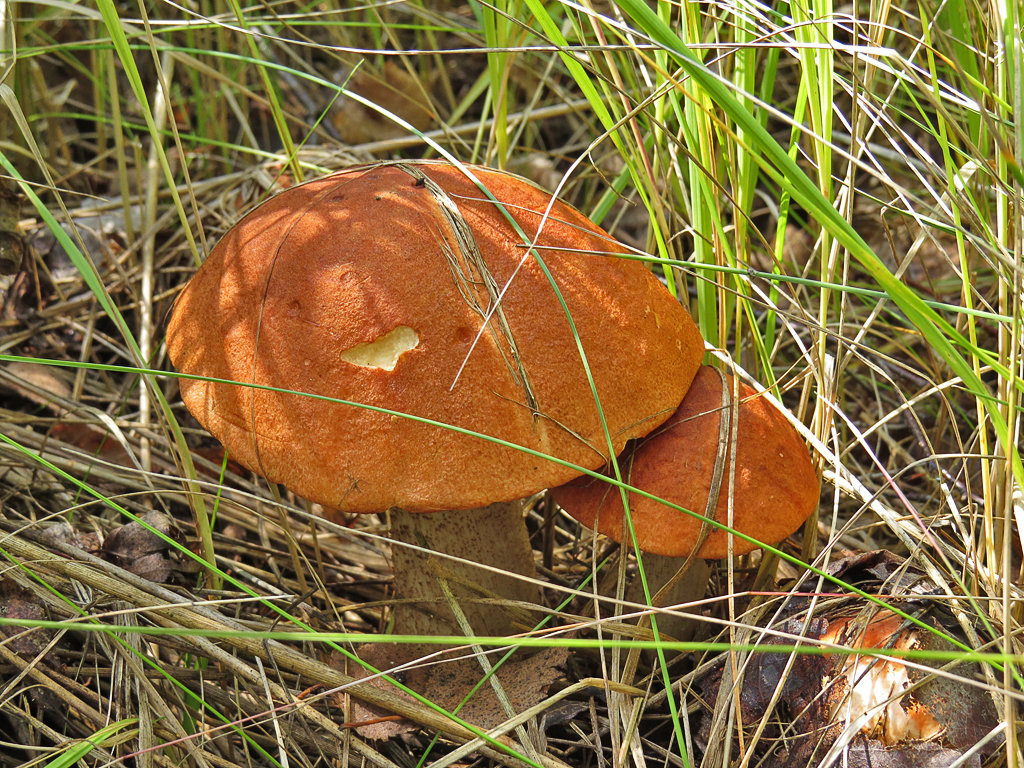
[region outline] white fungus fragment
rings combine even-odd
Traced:
[[[340,359],[355,365],[378,368],[389,371],[394,370],[400,357],[417,346],[419,342],[418,334],[412,329],[406,326],[399,326],[373,341],[359,344],[339,353]]]

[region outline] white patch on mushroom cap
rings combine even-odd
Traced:
[[[392,371],[396,366],[400,357],[405,353],[415,348],[419,342],[418,334],[413,329],[406,326],[399,326],[371,342],[362,343],[338,353],[341,359],[352,364]]]

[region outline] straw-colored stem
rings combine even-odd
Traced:
[[[535,564],[523,518],[523,504],[517,501],[474,510],[416,514],[397,509],[391,510],[391,531],[396,598],[394,633],[405,635],[462,635],[439,580],[445,578],[476,636],[506,636],[530,629],[530,616],[520,605],[538,603],[537,585],[518,577],[536,578]]]

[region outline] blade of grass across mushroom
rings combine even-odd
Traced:
[[[909,614],[897,606],[891,605],[882,598],[871,594],[858,587],[826,573],[820,569],[774,547],[760,542],[755,538],[737,530],[732,529],[718,521],[711,520],[640,489],[619,483],[599,472],[573,466],[578,472],[620,487],[624,492],[634,493],[699,519],[734,536],[759,546],[800,568],[817,575],[827,582],[832,583],[881,607],[888,609],[904,618],[908,622],[922,628],[952,644],[967,654],[973,653],[971,648],[953,637]],[[87,364],[74,361],[53,361],[0,354],[0,361],[15,361],[64,367],[90,367],[117,372],[136,372],[134,368],[123,366]],[[495,438],[448,425],[433,423],[433,425],[463,432],[479,438],[499,443],[518,450],[522,450],[545,460],[566,463],[561,460],[533,450],[505,442]],[[91,495],[121,512],[120,506],[98,493],[76,478],[63,474],[59,468],[52,468]],[[477,642],[489,646],[521,643],[530,646],[535,644],[522,639],[514,640],[504,637],[477,638]],[[341,401],[342,404],[382,411],[392,416],[430,423],[429,419],[350,402]],[[179,378],[189,378],[185,375],[161,371],[149,370],[143,372],[155,376],[171,376]],[[283,613],[284,617],[302,627],[314,637],[318,634],[293,617]],[[283,390],[287,393],[307,396],[326,401],[338,401],[323,396]],[[273,387],[245,384],[239,382],[223,381],[227,383],[274,391]],[[413,642],[423,641],[422,637],[393,637],[394,641]],[[998,660],[981,659],[982,663],[986,663],[1001,671],[1003,666]],[[250,594],[250,591],[244,584],[235,583],[228,574],[224,576],[238,588]],[[22,450],[16,443],[0,434],[0,440]],[[268,600],[267,607],[281,614],[281,609]],[[665,649],[660,639],[654,643],[655,649]],[[33,459],[48,465],[46,461],[29,452]],[[186,550],[185,554],[194,558],[201,563],[201,559]],[[388,680],[404,691],[404,685]],[[338,647],[339,652],[349,656],[345,649]],[[459,638],[444,638],[446,642]],[[411,693],[418,700],[422,699],[417,694]],[[430,702],[424,700],[425,705],[432,706]],[[457,718],[453,718],[454,722],[461,723]],[[363,663],[357,659],[352,659],[358,663]],[[681,647],[690,647],[684,643]],[[126,516],[131,517],[125,509]]]
[[[462,169],[499,209],[520,238],[525,247],[520,267],[531,258],[539,265],[552,288],[562,311],[569,323],[576,348],[587,378],[593,400],[601,423],[607,451],[610,458],[609,465],[617,481],[624,482],[612,438],[594,378],[574,320],[561,291],[534,243],[539,239],[557,198],[558,189],[551,192],[547,208],[544,212],[536,233],[532,239],[527,235],[505,207],[472,173],[471,169],[462,166]],[[497,313],[501,316],[501,299],[516,277],[514,272],[493,302],[485,322],[489,321],[491,314]],[[628,493],[620,488],[631,538],[635,547],[636,538],[629,512]],[[650,591],[643,571],[644,567],[641,561],[639,565],[641,582],[647,603],[651,602]],[[563,177],[563,182],[578,164],[582,161],[582,157],[577,159]],[[653,619],[652,627],[657,634],[657,622]],[[613,258],[617,258],[618,254],[608,254]],[[484,332],[482,327],[477,338]],[[472,353],[472,346],[466,356]]]
[[[763,171],[811,213],[858,261],[885,291],[976,397],[983,403],[1018,484],[1024,487],[1024,470],[1020,450],[1009,433],[1008,426],[997,401],[959,349],[965,349],[1015,383],[1019,391],[1024,392],[1024,380],[1015,378],[995,353],[973,344],[904,284],[895,278],[862,237],[842,216],[783,148],[709,69],[700,63],[683,40],[641,0],[622,0],[620,5],[653,42],[670,53],[679,66],[713,96],[715,104],[721,108],[745,131],[754,145],[750,155],[759,162]]]
[[[880,598],[830,575],[813,565],[761,541],[756,537],[673,503],[647,491],[616,480],[598,470],[591,470],[548,454],[485,434],[411,414],[362,403],[265,385],[152,369],[139,369],[129,366],[63,360],[59,361],[0,353],[0,362],[15,362],[71,368],[86,368],[111,372],[148,374],[156,378],[163,377],[200,380],[298,396],[372,411],[453,431],[528,454],[536,458],[566,466],[577,473],[614,486],[629,494],[635,494],[702,521],[727,534],[773,553],[798,568],[806,570],[881,607],[891,610],[907,620],[966,651],[971,650],[955,639],[919,621],[896,606],[890,605]],[[67,479],[106,504],[120,511],[122,507],[70,475]],[[27,450],[0,434],[0,439],[21,451]],[[494,637],[488,639],[493,643],[509,638]],[[205,563],[192,552],[192,556],[200,565]],[[37,455],[27,452],[36,460],[41,460]],[[236,584],[239,589],[247,589],[244,585]],[[61,469],[54,467],[56,471],[63,474]]]
[[[164,417],[163,422],[171,432],[181,462],[185,470],[186,482],[203,552],[203,558],[209,570],[212,588],[219,588],[220,581],[215,564],[215,553],[209,514],[198,490],[193,484],[197,476],[187,444],[171,408],[160,388],[155,385],[132,332],[116,305],[111,299],[94,265],[75,241],[71,239],[36,193],[32,186],[24,180],[0,149],[0,164],[17,182],[83,278],[99,305],[118,329],[137,364],[134,370],[149,390],[154,402],[158,404]],[[59,193],[56,197],[63,210],[65,217],[69,216]]]
[[[560,49],[563,62],[590,103],[606,132],[613,142],[634,178],[635,187],[646,205],[651,210],[642,180],[633,168],[631,160],[633,153],[626,150],[619,132],[619,122],[613,119],[595,85],[580,62],[569,51],[570,47],[558,23],[551,17],[548,7],[537,0],[525,0],[532,14],[540,23],[549,40]],[[629,509],[628,493],[620,487],[619,491],[625,513],[625,518],[640,572],[640,579],[647,605],[651,603],[651,596]],[[685,761],[684,735],[682,731],[674,697],[668,696],[675,737]],[[662,256],[667,256],[664,240],[664,233],[660,226],[653,226],[652,230]],[[670,686],[667,662],[663,652],[659,649],[658,659],[666,689]],[[675,294],[674,276],[670,268],[665,268],[664,272],[670,291]],[[622,476],[617,460],[613,455],[611,466],[617,482],[622,482]],[[652,630],[658,639],[657,619],[652,615]]]
[[[214,628],[197,621],[198,626],[192,627],[196,638],[238,638],[240,648],[253,648],[250,641],[274,640],[286,643],[386,642],[381,635],[338,631],[308,633],[303,631]],[[1007,651],[966,650],[960,649],[918,651],[880,648],[871,650],[882,656],[911,659],[917,658],[955,662],[978,662],[1000,670],[1004,664],[1019,662],[1020,654]],[[182,632],[179,627],[101,624],[90,615],[90,623],[74,622],[81,632],[104,633],[111,630],[125,634],[164,637]],[[518,639],[524,647],[538,647],[601,649],[602,640],[547,635]],[[782,646],[781,650],[809,655],[833,654],[836,648],[806,644],[806,635],[780,630],[771,630],[765,635],[788,639],[802,645]],[[17,626],[58,630],[68,630],[68,621],[0,617],[0,626]],[[686,652],[691,651],[727,652],[737,646],[727,641],[671,643],[668,647]],[[627,649],[637,646],[643,651],[657,648],[657,641],[624,638],[607,642],[612,646]],[[477,638],[476,642],[491,647],[504,647],[508,645],[508,638]],[[39,551],[38,547],[22,540],[12,547],[12,551]],[[738,648],[753,652],[764,651],[764,645],[756,643],[743,643]],[[433,646],[466,639],[461,637],[430,638]],[[83,571],[78,563],[61,560],[61,565],[76,574]],[[292,659],[308,657],[292,650]],[[181,604],[169,602],[165,607],[177,609]],[[861,654],[862,650],[851,650],[850,655]],[[779,645],[766,652],[778,653]],[[332,668],[332,678],[339,677]],[[1024,695],[1017,693],[1017,697],[1024,700]]]

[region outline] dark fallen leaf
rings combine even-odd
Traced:
[[[30,591],[19,586],[12,579],[0,579],[0,617],[14,621],[25,620],[38,621],[47,618],[44,609],[37,598]],[[0,625],[0,631],[8,647],[23,658],[32,659],[42,652],[51,639],[52,633],[45,629],[24,627],[13,625]]]
[[[159,583],[167,582],[173,569],[174,563],[169,555],[169,544],[162,538],[137,521],[131,521],[110,533],[104,542],[102,552],[104,558],[142,578]],[[171,518],[159,512],[148,512],[140,518],[154,529],[176,540],[180,540],[180,536]]]
[[[484,675],[479,661],[470,655],[453,659],[449,653],[436,657],[437,647],[402,644],[373,644],[360,647],[357,652],[362,660],[381,670],[403,668],[399,676],[408,687],[449,711],[458,709],[459,717],[482,728],[495,728],[509,718],[489,683],[485,683],[463,703]],[[514,711],[519,713],[541,702],[551,687],[562,675],[561,670],[568,657],[567,649],[549,648],[527,655],[519,652],[502,666],[497,676]],[[371,739],[386,739],[412,730],[414,726],[406,721],[380,720],[392,714],[353,700],[351,710],[353,722],[366,724],[355,726],[361,736]],[[373,685],[397,691],[389,682],[376,678]],[[353,670],[350,662],[349,673],[357,677],[369,676],[363,669]],[[420,664],[415,661],[429,656],[430,660]],[[491,655],[492,664],[498,657]]]
[[[774,653],[760,653],[753,656],[747,669],[740,695],[742,714],[745,722],[754,722],[765,715],[776,690],[782,685],[782,700],[793,714],[802,713],[821,697],[822,683],[832,663],[823,656],[799,656],[786,674],[789,656],[786,652]],[[815,641],[821,637],[828,625],[824,619],[814,619],[806,634],[808,640]],[[802,633],[801,621],[789,620],[778,628],[790,635],[798,635]],[[767,638],[765,645],[790,645],[791,641],[781,638]]]
[[[878,550],[869,552],[853,553],[832,562],[827,570],[828,574],[870,592],[892,594],[907,598],[925,595],[937,594],[938,590],[935,584],[916,568],[907,568],[905,559],[887,550]],[[804,583],[816,582],[817,578],[812,576]],[[803,584],[797,591],[802,591]]]
[[[112,436],[107,432],[89,424],[78,422],[59,422],[50,429],[49,435],[77,448],[83,452],[108,462],[128,467],[133,465],[131,459],[124,447]]]
[[[20,200],[18,192],[12,184],[5,180],[0,182],[0,275],[13,275],[21,268],[25,250],[23,235],[19,227]]]

